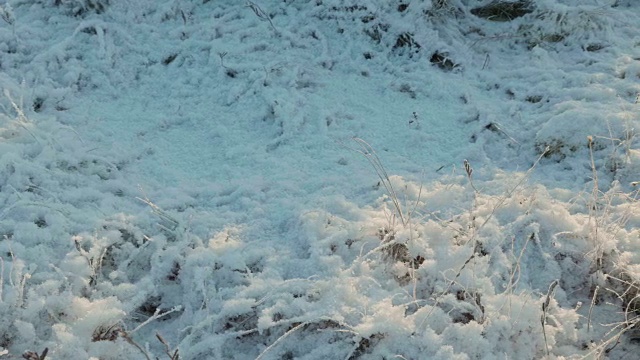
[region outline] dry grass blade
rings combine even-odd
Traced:
[[[379,178],[381,183],[385,188],[390,197],[396,212],[396,214],[404,227],[410,222],[408,218],[403,211],[397,194],[391,183],[389,176],[375,151],[367,142],[360,138],[354,137],[353,139],[360,148],[355,150],[360,153],[367,159],[374,169]]]
[[[560,282],[556,279],[550,284],[545,300],[542,305],[542,309],[541,322],[543,334],[547,356],[550,356],[550,353],[546,335],[545,327],[547,320],[547,313],[551,300],[554,296],[556,287]]]
[[[161,208],[150,200],[145,194],[143,189],[139,185],[139,188],[142,193],[144,197],[136,197],[136,199],[146,204],[151,208],[153,213],[159,217],[162,221],[159,226],[169,232],[172,232],[176,230],[180,224],[179,221],[174,218]]]
[[[463,162],[464,168],[467,175],[468,180],[470,185],[477,194],[478,192],[478,191],[476,187],[474,186],[472,178],[473,169],[468,160],[465,159]]]
[[[596,304],[597,295],[600,288],[599,286],[596,286],[594,290],[588,314],[587,323],[587,332],[590,332],[592,315],[593,309]]]
[[[286,332],[281,336],[273,343],[263,350],[256,359],[257,360],[258,360],[262,359],[265,355],[267,353],[278,344],[284,340],[287,337],[299,329],[309,324],[307,323],[309,322],[303,322],[293,327]]]

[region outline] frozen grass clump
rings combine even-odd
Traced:
[[[48,3],[52,3],[53,6],[62,8],[68,15],[77,16],[84,16],[89,13],[93,13],[100,14],[106,11],[110,4],[110,0],[54,0],[52,1],[47,1]]]
[[[533,4],[529,1],[493,1],[485,5],[476,7],[470,10],[471,13],[476,16],[490,21],[503,22],[511,21],[532,12]]]
[[[530,47],[546,43],[552,43],[565,42],[581,46],[589,51],[597,51],[605,47],[607,38],[613,34],[613,19],[612,14],[606,6],[580,5],[567,5],[555,2],[544,2],[532,15],[535,20],[532,24],[523,24],[518,30],[520,34],[526,36]]]
[[[615,6],[592,8],[575,1],[432,0],[423,2],[367,0],[263,3],[151,1],[63,1],[12,1],[0,11],[0,62],[8,73],[34,87],[30,92],[1,75],[5,92],[0,128],[0,355],[60,358],[121,358],[306,359],[430,358],[434,359],[584,357],[632,353],[639,311],[638,211],[634,189],[640,157],[635,148],[637,55],[625,52],[613,61],[607,57],[629,47],[614,19]],[[401,176],[387,173],[369,145],[357,142],[380,178],[362,181],[337,141],[363,135],[381,145]],[[542,185],[531,183],[533,170],[525,172],[536,152],[535,173],[550,178]],[[110,146],[134,149],[126,155]],[[556,181],[565,174],[580,181]]]
[[[108,358],[130,357],[139,350],[129,340],[125,323],[129,309],[121,300],[129,300],[122,292],[110,291],[105,282],[111,274],[104,270],[115,267],[113,251],[117,244],[135,236],[135,231],[111,231],[105,226],[102,232],[97,231],[98,222],[116,213],[116,208],[124,206],[121,197],[124,187],[119,174],[125,162],[112,153],[103,154],[88,147],[72,127],[62,125],[50,118],[35,116],[34,110],[24,106],[30,98],[20,96],[21,87],[6,81],[6,89],[2,101],[3,112],[0,118],[1,146],[5,151],[0,152],[0,202],[2,206],[0,213],[0,308],[2,323],[0,334],[0,346],[11,354],[36,353],[42,358],[44,352],[50,357],[75,358],[87,358],[101,354]],[[113,329],[112,333],[104,339],[92,336],[98,328]]]
[[[554,354],[558,356],[587,355],[589,343],[604,344],[612,339],[607,326],[591,322],[584,310],[593,299],[595,287],[599,288],[602,304],[605,312],[604,299],[633,308],[637,302],[634,296],[616,296],[614,292],[623,290],[615,264],[622,265],[608,237],[623,237],[621,226],[631,230],[630,223],[620,223],[617,212],[632,213],[627,207],[636,205],[625,200],[601,215],[590,214],[586,203],[581,212],[570,211],[575,205],[553,200],[545,188],[525,186],[517,179],[476,184],[477,188],[503,189],[502,193],[487,195],[468,187],[459,189],[471,196],[456,199],[448,188],[430,191],[427,184],[420,197],[407,195],[407,202],[429,203],[428,199],[449,195],[460,211],[445,218],[429,212],[414,216],[406,228],[398,222],[389,229],[391,209],[384,204],[379,210],[363,209],[368,219],[345,221],[345,216],[354,220],[353,210],[340,214],[315,213],[304,217],[304,226],[314,239],[313,252],[320,261],[345,270],[333,274],[332,284],[351,283],[359,289],[357,293],[344,292],[336,303],[347,304],[355,310],[333,314],[332,319],[340,319],[340,327],[354,332],[353,338],[342,340],[358,344],[355,352],[364,354],[414,356],[408,349],[417,346],[422,355],[449,352],[484,358],[504,354],[519,358],[534,358]],[[432,331],[440,335],[437,345],[413,344],[409,336],[431,336]],[[367,308],[367,316],[354,316],[358,308]],[[403,256],[394,256],[390,249],[395,246],[403,252]],[[593,280],[606,272],[604,283]],[[403,181],[396,178],[393,183],[400,189]],[[612,316],[624,323],[624,319],[613,312]],[[599,251],[599,257],[583,256]],[[598,268],[605,258],[606,270]],[[627,286],[630,294],[637,285]],[[597,231],[592,220],[600,224]],[[600,234],[598,239],[593,238],[594,233]],[[391,343],[407,345],[395,347]]]
[[[624,122],[619,119],[603,119],[602,114],[597,105],[590,105],[579,102],[564,102],[556,107],[554,116],[541,126],[537,134],[535,143],[538,151],[542,152],[549,147],[544,156],[560,161],[569,156],[575,157],[577,152],[581,150],[580,154],[584,156],[589,146],[589,136],[594,138],[593,151],[601,151],[609,148],[610,153],[616,149],[609,146],[617,140],[620,144],[626,138]],[[599,135],[602,137],[593,137]]]

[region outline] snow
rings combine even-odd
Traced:
[[[0,358],[95,359],[568,359],[598,358],[631,359],[637,353],[640,269],[638,189],[640,158],[635,129],[640,125],[640,4],[630,0],[556,0],[492,2],[505,10],[484,19],[490,0],[383,1],[379,0],[195,1],[173,0],[9,0],[0,5],[0,253]]]

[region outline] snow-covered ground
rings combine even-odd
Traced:
[[[640,213],[635,182],[640,180],[640,151],[635,129],[640,128],[640,2],[633,0],[544,0],[500,2],[485,0],[298,0],[245,2],[238,0],[7,0],[0,7],[0,359],[60,359],[636,359],[640,346]]]

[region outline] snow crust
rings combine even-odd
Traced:
[[[640,301],[640,215],[636,182],[640,180],[640,153],[635,130],[640,124],[640,3],[629,0],[476,1],[472,0],[288,0],[284,1],[146,0],[8,0],[0,5],[0,277],[0,359],[100,359],[632,359],[638,352]]]

